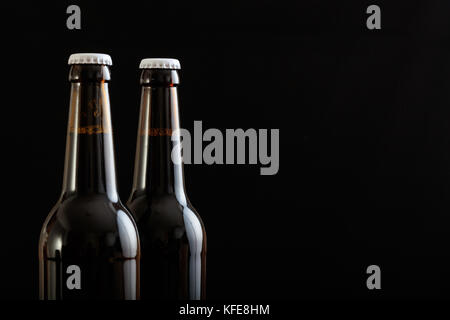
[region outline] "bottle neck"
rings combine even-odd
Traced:
[[[182,202],[186,201],[183,170],[183,166],[180,152],[173,152],[175,146],[180,142],[179,130],[179,116],[177,90],[176,86],[151,86],[146,85],[142,86],[140,113],[134,175],[133,190],[132,194],[145,193],[152,195],[160,195],[173,194]]]
[[[104,80],[109,80],[109,72],[107,78],[93,79],[75,79],[71,84],[71,93],[69,119],[67,133],[65,165],[63,185],[63,195],[78,194],[105,194],[113,202],[118,202],[118,194],[116,186],[116,180],[111,121],[109,100],[108,83]],[[106,66],[84,66],[84,69],[107,68]],[[73,74],[71,69],[71,78]]]

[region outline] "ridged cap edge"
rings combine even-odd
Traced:
[[[178,59],[166,58],[147,58],[141,60],[139,68],[142,69],[181,69],[181,67],[180,63]]]
[[[111,57],[107,54],[95,53],[78,53],[74,54],[71,54],[68,60],[68,64],[70,65],[77,64],[95,64],[108,65],[108,66],[112,65],[112,61]]]

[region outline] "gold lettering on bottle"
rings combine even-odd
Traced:
[[[169,128],[152,128],[145,130],[146,129],[141,130],[140,134],[142,135],[155,136],[172,136],[173,130]]]
[[[77,115],[76,108],[72,108],[72,113],[70,114],[69,125],[69,129],[71,133],[84,134],[90,135],[107,133],[111,133],[111,120],[109,110],[109,99],[107,89],[105,86],[104,80],[100,85],[100,93],[97,98],[90,99],[87,104],[87,110],[80,111]]]

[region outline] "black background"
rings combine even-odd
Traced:
[[[58,198],[61,188],[69,96],[67,58],[73,52],[105,52],[113,57],[112,78],[110,90],[120,193],[123,201],[127,199],[131,186],[140,95],[138,63],[143,57],[172,57],[180,59],[182,66],[182,84],[179,89],[182,127],[192,129],[194,120],[203,120],[203,128],[280,128],[280,170],[276,176],[260,176],[258,165],[186,165],[186,186],[191,201],[202,217],[208,234],[207,293],[209,299],[245,299],[352,298],[375,299],[406,298],[449,298],[450,192],[450,1],[322,1],[213,1],[202,3],[165,1],[121,2],[16,2],[2,8],[2,50],[1,183],[2,191],[0,281],[1,298],[36,299],[38,291],[38,237],[44,219]],[[382,273],[382,290],[370,292],[366,286],[366,267],[372,264],[380,265]],[[69,4],[79,4],[82,12],[82,30],[68,30],[66,9]],[[378,4],[382,11],[382,30],[368,30],[366,9],[369,4]]]

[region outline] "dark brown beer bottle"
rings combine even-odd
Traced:
[[[122,299],[133,300],[139,298],[139,268],[140,248],[138,235],[134,220],[125,207],[121,204],[116,187],[116,178],[108,86],[110,75],[111,58],[104,54],[74,54],[69,57],[71,93],[62,196],[49,214],[41,230],[39,245],[39,271],[40,299]]]
[[[175,146],[180,142],[179,127],[179,116],[177,90],[180,65],[177,59],[143,59],[140,66],[142,70],[140,82],[142,87],[139,126],[138,131],[133,188],[127,204],[137,223],[142,247],[141,278],[141,299],[199,300],[205,298],[205,283],[206,235],[201,219],[187,198],[184,182],[183,166],[180,153],[172,152]]]

